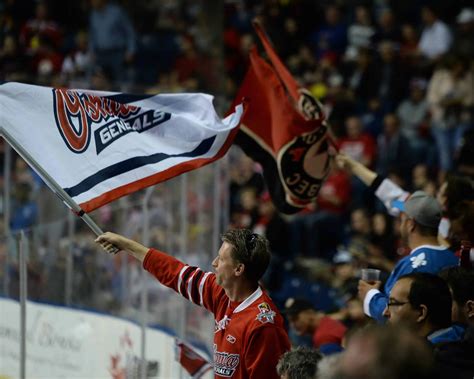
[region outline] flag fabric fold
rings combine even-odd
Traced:
[[[86,213],[122,196],[210,163],[224,155],[232,143],[237,132],[243,109],[241,104],[236,105],[235,111],[224,119],[218,117],[212,104],[213,96],[201,93],[139,95],[83,90],[70,90],[44,87],[15,83],[0,84],[0,131],[7,130],[9,136],[27,151],[31,156]]]
[[[269,62],[262,58],[255,47],[250,51],[250,64],[244,80],[234,100],[234,106],[245,99],[248,105],[246,112],[242,118],[240,130],[235,141],[253,160],[259,162],[263,168],[263,174],[273,202],[281,212],[289,214],[296,213],[316,198],[320,188],[329,171],[330,157],[328,153],[329,143],[328,129],[321,105],[307,90],[299,86],[279,58],[259,23],[253,24],[267,54]]]
[[[176,359],[192,378],[198,379],[202,377],[205,373],[212,369],[212,364],[205,358],[201,355],[190,345],[186,343],[179,339],[175,338],[175,347]]]

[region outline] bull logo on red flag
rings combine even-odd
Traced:
[[[238,92],[234,102],[236,104],[244,98],[247,102],[248,108],[242,119],[241,128],[235,141],[252,159],[263,165],[263,174],[273,201],[276,206],[281,212],[290,214],[297,212],[317,198],[321,186],[329,171],[330,156],[328,152],[329,144],[328,126],[326,125],[322,105],[306,90],[300,87],[278,57],[259,23],[253,24],[269,58],[269,62],[263,59],[254,47],[250,53],[250,65],[243,83]]]

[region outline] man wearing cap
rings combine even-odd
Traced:
[[[342,341],[347,329],[342,323],[334,319],[315,309],[312,303],[304,299],[298,298],[288,298],[285,303],[285,308],[282,313],[286,315],[290,325],[294,329],[298,335],[312,335],[313,346],[318,349],[321,353],[326,355],[342,351]]]
[[[441,208],[437,200],[422,191],[417,191],[411,195],[403,190],[390,180],[379,176],[364,166],[346,156],[339,154],[336,158],[339,165],[348,168],[373,190],[378,198],[384,202],[390,214],[395,215],[400,214],[401,218],[400,233],[404,242],[411,250],[410,254],[398,261],[394,269],[391,273],[382,291],[380,289],[380,281],[373,285],[363,280],[359,280],[359,298],[364,302],[364,313],[380,322],[386,321],[383,313],[388,301],[388,295],[395,283],[401,276],[416,272],[426,272],[436,274],[444,268],[458,265],[458,258],[448,248],[438,245],[438,229],[441,218]]]

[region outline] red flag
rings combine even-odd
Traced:
[[[301,88],[282,63],[260,25],[256,23],[253,24],[270,60],[266,61],[259,55],[255,47],[250,51],[250,65],[243,83],[236,96],[234,104],[240,103],[244,97],[249,106],[241,121],[241,127],[235,142],[253,159],[263,165],[265,179],[273,201],[279,210],[285,213],[295,213],[315,199],[323,181],[329,172],[328,131],[321,105],[307,90]]]
[[[175,339],[176,354],[176,358],[192,378],[200,378],[208,371],[212,369],[212,365],[207,359],[203,357],[191,346],[182,341]]]

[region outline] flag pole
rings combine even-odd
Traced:
[[[86,223],[96,236],[103,234],[102,230],[87,213],[85,213],[82,209],[59,185],[36,161],[23,147],[18,144],[8,131],[1,127],[0,133],[10,146],[27,162],[30,167],[32,167],[48,186],[61,200],[64,204]]]

